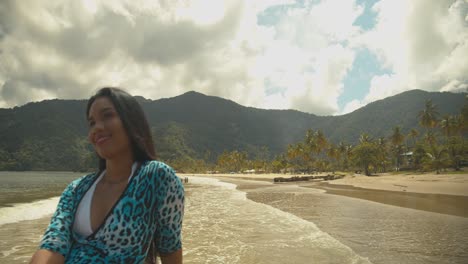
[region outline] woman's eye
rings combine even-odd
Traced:
[[[94,121],[90,121],[88,124],[90,128],[91,127],[95,125],[95,122]]]
[[[104,117],[104,118],[108,119],[112,117],[113,117],[113,113],[111,112],[107,112],[103,115]]]

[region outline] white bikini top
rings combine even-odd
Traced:
[[[91,204],[95,189],[97,184],[98,184],[105,174],[106,170],[104,170],[83,197],[79,205],[75,215],[75,220],[73,226],[73,231],[74,231],[82,236],[87,237],[93,233],[91,225]],[[132,178],[135,170],[137,166],[137,162],[133,162],[130,178],[129,176],[128,181]]]

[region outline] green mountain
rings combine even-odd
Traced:
[[[156,100],[149,100],[142,97],[136,97],[142,105],[148,117],[154,137],[157,152],[161,160],[170,160],[182,157],[203,159],[212,161],[225,150],[246,150],[251,157],[263,155],[267,147],[270,157],[284,151],[288,144],[297,142],[303,139],[307,129],[322,130],[329,139],[334,142],[344,141],[350,143],[356,143],[360,134],[365,132],[374,137],[389,136],[394,126],[402,126],[402,132],[407,133],[412,128],[418,128],[418,114],[424,107],[425,101],[429,99],[436,105],[441,116],[448,114],[458,114],[465,101],[466,93],[430,92],[412,90],[372,103],[349,114],[338,116],[319,116],[292,110],[266,110],[242,106],[232,101],[195,92],[190,92],[171,98]],[[77,170],[94,166],[92,148],[86,141],[87,128],[85,114],[86,100],[59,100],[55,99],[31,103],[10,109],[0,109],[0,170]]]

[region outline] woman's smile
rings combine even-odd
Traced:
[[[106,136],[98,135],[97,137],[96,135],[95,144],[97,145],[101,145],[108,141],[110,138],[110,136]]]
[[[110,99],[105,97],[101,97],[96,99],[90,108],[88,117],[89,125],[88,139],[93,145],[98,155],[105,159],[115,158],[116,156],[132,154],[129,138],[123,126],[123,123]]]
[[[161,162],[155,160],[155,154],[150,127],[143,111],[137,100],[129,94],[117,88],[102,88],[88,100],[86,115],[88,123],[88,141],[93,147],[99,159],[99,170],[73,181],[63,192],[49,226],[41,241],[40,248],[34,255],[30,263],[126,263],[130,262],[141,263],[163,263],[182,264],[182,247],[181,236],[184,207],[184,191],[182,183],[172,168]],[[145,205],[129,211],[129,206]],[[75,239],[74,233],[78,234],[83,241]],[[97,252],[105,252],[105,254],[94,254]],[[161,199],[152,199],[152,197],[161,197]],[[157,261],[158,254],[161,261]]]

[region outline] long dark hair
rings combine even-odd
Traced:
[[[108,98],[112,103],[116,110],[123,124],[123,126],[129,138],[132,149],[134,160],[140,162],[150,160],[154,160],[156,157],[153,141],[149,125],[142,108],[135,98],[123,90],[115,87],[106,87],[98,90],[97,93],[88,100],[86,112],[86,118],[88,118],[91,105],[97,98],[104,97]],[[99,161],[99,171],[103,171],[106,167],[106,161],[97,154]]]

